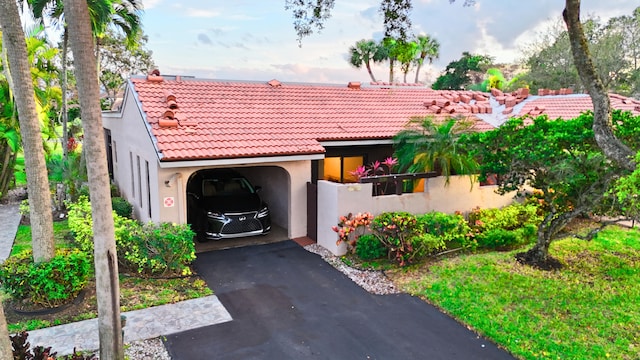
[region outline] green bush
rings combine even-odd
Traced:
[[[141,274],[152,275],[180,274],[185,275],[191,274],[189,266],[195,258],[195,250],[193,239],[195,234],[187,224],[180,225],[168,223],[157,224],[149,223],[131,233],[130,242],[127,246],[121,246],[122,257],[126,265]]]
[[[68,212],[68,221],[69,229],[73,235],[80,249],[92,255],[93,251],[93,238],[91,206],[87,196],[80,196],[76,202],[70,203],[67,204]]]
[[[195,249],[193,241],[194,232],[190,229],[189,225],[179,225],[167,223],[157,224],[150,223],[143,226],[135,220],[120,216],[113,212],[116,245],[119,264],[126,269],[140,274],[153,276],[160,275],[178,274],[185,275],[190,274],[189,266],[195,258]],[[81,197],[77,202],[69,205],[69,226],[80,249],[90,254],[93,254],[93,241],[92,220],[90,204],[86,197]]]
[[[72,233],[79,248],[89,254],[93,254],[93,225],[91,209],[91,204],[86,196],[81,196],[78,201],[67,205],[68,209],[68,220],[69,228]],[[114,210],[113,214],[116,245],[118,249],[125,248],[128,246],[130,233],[135,231],[141,227],[139,223],[135,220],[120,216]]]
[[[481,247],[496,248],[507,248],[532,242],[536,237],[537,227],[542,220],[538,207],[534,204],[522,204],[516,203],[500,209],[476,209],[469,214],[469,223],[476,240]],[[510,234],[500,230],[510,231]],[[511,238],[516,235],[516,239]]]
[[[69,302],[75,298],[86,285],[91,271],[91,265],[89,257],[83,252],[76,250],[58,250],[55,257],[46,262],[34,263],[31,250],[29,250],[8,258],[0,268],[0,281],[5,292],[14,299],[19,300],[25,299],[34,304],[46,307],[55,307]]]
[[[389,257],[395,260],[401,266],[407,265],[415,260],[432,252],[443,245],[443,241],[437,237],[429,234],[425,234],[423,228],[419,225],[416,217],[410,213],[404,212],[389,212],[380,214],[374,218],[370,226],[373,233],[388,250]]]
[[[365,260],[371,260],[383,258],[387,256],[388,250],[376,236],[372,234],[366,234],[360,236],[357,241],[355,250],[356,254],[360,259]]]
[[[113,211],[115,211],[117,215],[127,218],[131,218],[133,207],[127,200],[121,197],[111,197]]]
[[[417,217],[418,223],[425,232],[441,238],[444,242],[447,248],[471,247],[475,247],[475,243],[469,235],[471,233],[471,229],[464,217],[459,214],[448,214],[434,211],[421,215]]]

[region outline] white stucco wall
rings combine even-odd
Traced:
[[[158,210],[159,200],[156,195],[160,187],[158,180],[158,158],[147,129],[147,125],[143,118],[131,93],[127,92],[124,100],[122,113],[103,113],[103,126],[107,129],[111,130],[113,163],[114,181],[121,193],[134,207],[133,212],[135,217],[142,221],[160,221],[160,215]],[[149,165],[149,182],[147,185],[146,161]],[[140,157],[140,167],[138,168],[138,157]],[[151,216],[149,216],[149,206],[151,210]],[[147,197],[150,192],[151,198]]]
[[[337,235],[331,228],[337,224],[339,217],[351,213],[369,212],[375,215],[385,212],[396,211],[404,211],[416,214],[420,214],[435,211],[450,213],[457,211],[467,212],[476,207],[487,208],[497,208],[505,206],[513,202],[513,194],[500,195],[494,192],[497,186],[481,186],[476,181],[472,187],[469,178],[465,176],[452,176],[449,180],[449,186],[444,186],[446,179],[442,177],[426,179],[424,192],[410,193],[399,195],[372,196],[372,184],[341,184],[322,180],[318,182],[318,243],[336,255],[342,255],[346,253],[346,244],[336,245]]]

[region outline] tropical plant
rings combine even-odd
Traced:
[[[384,60],[385,56],[383,48],[373,40],[366,40],[364,39],[359,41],[353,46],[349,47],[349,63],[356,68],[360,68],[364,65],[372,81],[377,82],[371,68],[371,62],[377,63]]]
[[[419,75],[425,59],[429,59],[429,64],[432,64],[433,60],[439,58],[439,54],[440,44],[437,39],[433,38],[429,35],[425,34],[421,34],[416,37],[416,42],[418,46],[419,52],[418,57],[414,61],[416,65],[415,83],[419,83]]]
[[[364,234],[374,216],[371,213],[365,212],[354,215],[351,213],[345,216],[340,216],[339,221],[337,226],[333,226],[332,230],[339,234],[336,243],[338,245],[344,242],[349,250],[353,252],[355,250],[357,242],[360,236]]]
[[[447,178],[447,185],[450,176],[456,174],[475,174],[478,168],[477,162],[465,149],[460,142],[461,135],[469,132],[472,124],[466,121],[454,119],[448,119],[441,123],[437,123],[432,117],[411,119],[406,129],[398,133],[394,138],[395,155],[398,160],[400,171],[418,172],[435,171]]]
[[[372,232],[387,249],[390,258],[395,261],[401,266],[405,266],[437,250],[445,247],[445,243],[443,239],[435,235],[424,232],[418,222],[416,216],[406,212],[387,212],[376,216],[371,223],[370,227]]]
[[[0,279],[4,290],[15,300],[27,300],[31,303],[45,307],[55,307],[69,302],[74,299],[87,284],[91,269],[89,258],[86,253],[78,250],[70,251],[60,249],[52,259],[42,262],[34,262],[31,251],[25,251],[9,258],[0,268]]]

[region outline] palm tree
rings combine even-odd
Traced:
[[[419,57],[415,59],[416,65],[415,83],[419,83],[419,77],[420,71],[425,59],[429,59],[429,64],[432,64],[433,60],[439,58],[439,53],[440,43],[436,39],[429,36],[421,34],[416,37],[416,43],[418,44],[419,52]]]
[[[137,0],[89,0],[88,3],[91,22],[92,33],[96,38],[96,54],[99,54],[99,39],[103,37],[108,27],[112,26],[118,30],[124,33],[127,45],[134,48],[138,45],[136,41],[141,30],[140,12],[143,4]],[[67,145],[68,141],[68,131],[67,127],[68,121],[67,98],[68,85],[67,74],[68,33],[64,17],[64,9],[62,0],[27,0],[30,6],[35,18],[41,22],[46,18],[50,18],[54,26],[63,28],[62,65],[61,71],[62,87],[62,143],[64,158],[67,159],[68,153]],[[100,73],[98,60],[96,70]]]
[[[9,360],[14,359],[13,355],[12,346],[9,335],[4,310],[2,299],[0,299],[0,360]]]
[[[437,123],[430,117],[412,119],[406,129],[398,133],[394,138],[395,157],[397,157],[400,170],[412,172],[435,171],[446,177],[447,185],[451,175],[474,174],[478,171],[478,165],[474,158],[467,153],[458,143],[461,135],[470,131],[472,123],[455,119],[449,119],[441,123]]]
[[[100,345],[100,359],[124,359],[120,315],[118,271],[109,180],[99,98],[100,92],[97,72],[96,57],[94,53],[94,41],[89,10],[86,0],[64,0],[64,5],[75,64],[75,72],[79,94],[82,121],[85,138],[83,145],[86,159],[92,210],[94,242],[94,254]]]
[[[351,65],[357,68],[361,68],[364,64],[372,81],[377,83],[377,81],[372,72],[371,67],[371,61],[376,63],[384,60],[384,52],[381,46],[373,40],[366,40],[364,39],[359,41],[353,46],[349,47],[349,52],[350,56],[349,61]]]
[[[9,84],[13,84],[14,98],[17,106],[20,129],[22,136],[27,178],[27,185],[30,204],[30,212],[34,261],[38,262],[50,260],[54,255],[53,223],[49,185],[37,109],[32,75],[27,53],[25,36],[21,26],[20,17],[16,2],[12,0],[0,0],[0,24],[3,29],[3,49],[6,48],[11,71],[5,67],[5,71]],[[10,80],[13,76],[15,81]]]

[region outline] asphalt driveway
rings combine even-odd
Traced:
[[[291,240],[278,243],[225,250],[198,254],[195,266],[233,317],[232,321],[172,335],[166,337],[165,344],[173,359],[354,359],[514,359],[510,355],[419,299],[405,294],[395,295],[371,295],[316,255],[308,252]]]

